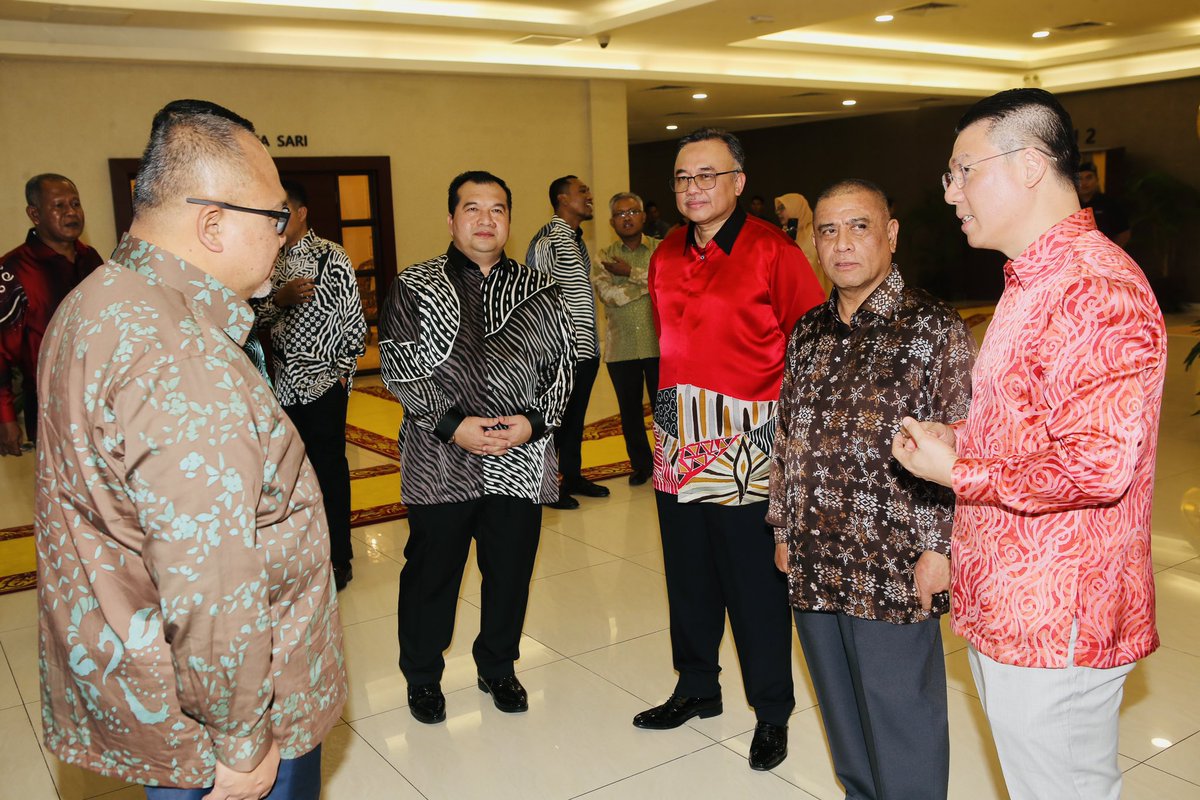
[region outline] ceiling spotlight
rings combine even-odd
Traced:
[[[847,99],[842,101],[842,106],[853,106],[857,104],[857,101],[853,99]]]
[[[890,22],[894,20],[894,15],[890,14],[881,14],[874,18],[875,22],[884,23]]]
[[[678,125],[674,124],[670,124],[665,126],[667,130],[671,131],[678,130]]]
[[[701,92],[697,92],[692,95],[692,99],[697,100],[703,100],[708,98],[707,93]]]
[[[1031,38],[1039,39],[1046,38],[1050,36],[1050,31],[1046,30],[1041,30],[1033,33]]]

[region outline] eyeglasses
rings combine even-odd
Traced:
[[[674,193],[683,193],[688,191],[689,182],[694,182],[697,189],[704,190],[710,190],[714,188],[718,177],[724,175],[741,173],[740,168],[726,171],[711,173],[702,173],[695,175],[675,175],[670,180],[670,185]]]
[[[629,209],[620,211],[612,213],[613,218],[631,218],[644,213],[644,211],[640,209]]]
[[[292,211],[286,207],[282,209],[259,209],[240,206],[214,200],[191,198],[186,198],[186,203],[201,205],[210,205],[227,210],[254,214],[269,217],[275,219],[275,230],[277,235],[282,235],[287,227]]]
[[[960,189],[964,187],[968,177],[967,172],[976,166],[987,161],[1009,155],[1029,149],[1034,149],[1044,154],[1053,161],[1057,162],[1058,158],[1040,148],[1027,146],[1022,147],[981,159],[966,165],[952,165],[950,171],[943,173],[941,177],[941,181],[944,191],[948,191],[952,183]]]

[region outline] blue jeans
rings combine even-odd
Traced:
[[[264,800],[318,800],[321,792],[321,745],[300,758],[280,761],[276,781],[271,791]],[[201,800],[212,791],[212,787],[197,789],[189,788],[155,787],[145,786],[147,800]]]

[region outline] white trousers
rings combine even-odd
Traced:
[[[1121,776],[1117,761],[1118,719],[1125,678],[1134,667],[1133,663],[1104,670],[1073,665],[1076,633],[1073,629],[1067,667],[1058,669],[1020,667],[999,663],[969,647],[968,656],[974,678],[992,733],[1011,800],[1120,800]]]

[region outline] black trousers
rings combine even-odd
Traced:
[[[606,366],[612,382],[618,404],[626,448],[633,471],[648,474],[653,470],[653,455],[646,435],[643,410],[643,384],[647,393],[653,411],[658,385],[659,358],[646,358],[607,362]]]
[[[585,424],[585,417],[592,389],[599,367],[599,357],[576,362],[574,369],[574,382],[560,427],[554,431],[555,445],[559,452],[559,470],[563,477],[564,485],[569,488],[572,483],[581,480],[581,446]]]
[[[353,556],[350,528],[351,501],[349,468],[345,453],[345,432],[348,397],[345,388],[336,382],[328,391],[310,403],[285,406],[284,410],[295,425],[302,439],[322,491],[329,531],[332,564],[348,565]]]
[[[38,398],[35,385],[27,383],[23,388],[23,412],[27,439],[32,443],[36,443],[39,408]],[[23,380],[26,380],[23,374]]]
[[[409,506],[409,538],[404,551],[406,561],[399,580],[398,621],[400,668],[411,686],[439,682],[445,666],[443,654],[451,642],[460,587],[472,537],[476,543],[477,562],[482,576],[481,627],[473,646],[473,655],[480,675],[490,681],[514,674],[514,662],[519,659],[519,642],[527,606],[529,587],[540,537],[541,506],[526,499],[497,495],[487,495],[468,502]]]
[[[837,613],[795,611],[797,629],[819,703],[836,774],[845,789],[847,800],[945,800],[948,791],[949,751],[945,665],[939,624],[936,618],[908,625],[861,619]]]
[[[775,542],[772,531],[765,522],[766,502],[733,507],[710,503],[679,503],[675,495],[656,491],[668,593],[673,661],[679,676],[675,693],[692,697],[710,697],[720,693],[718,652],[728,614],[742,672],[745,694],[759,721],[785,726],[795,704],[791,667],[792,635],[786,580],[774,565]]]

